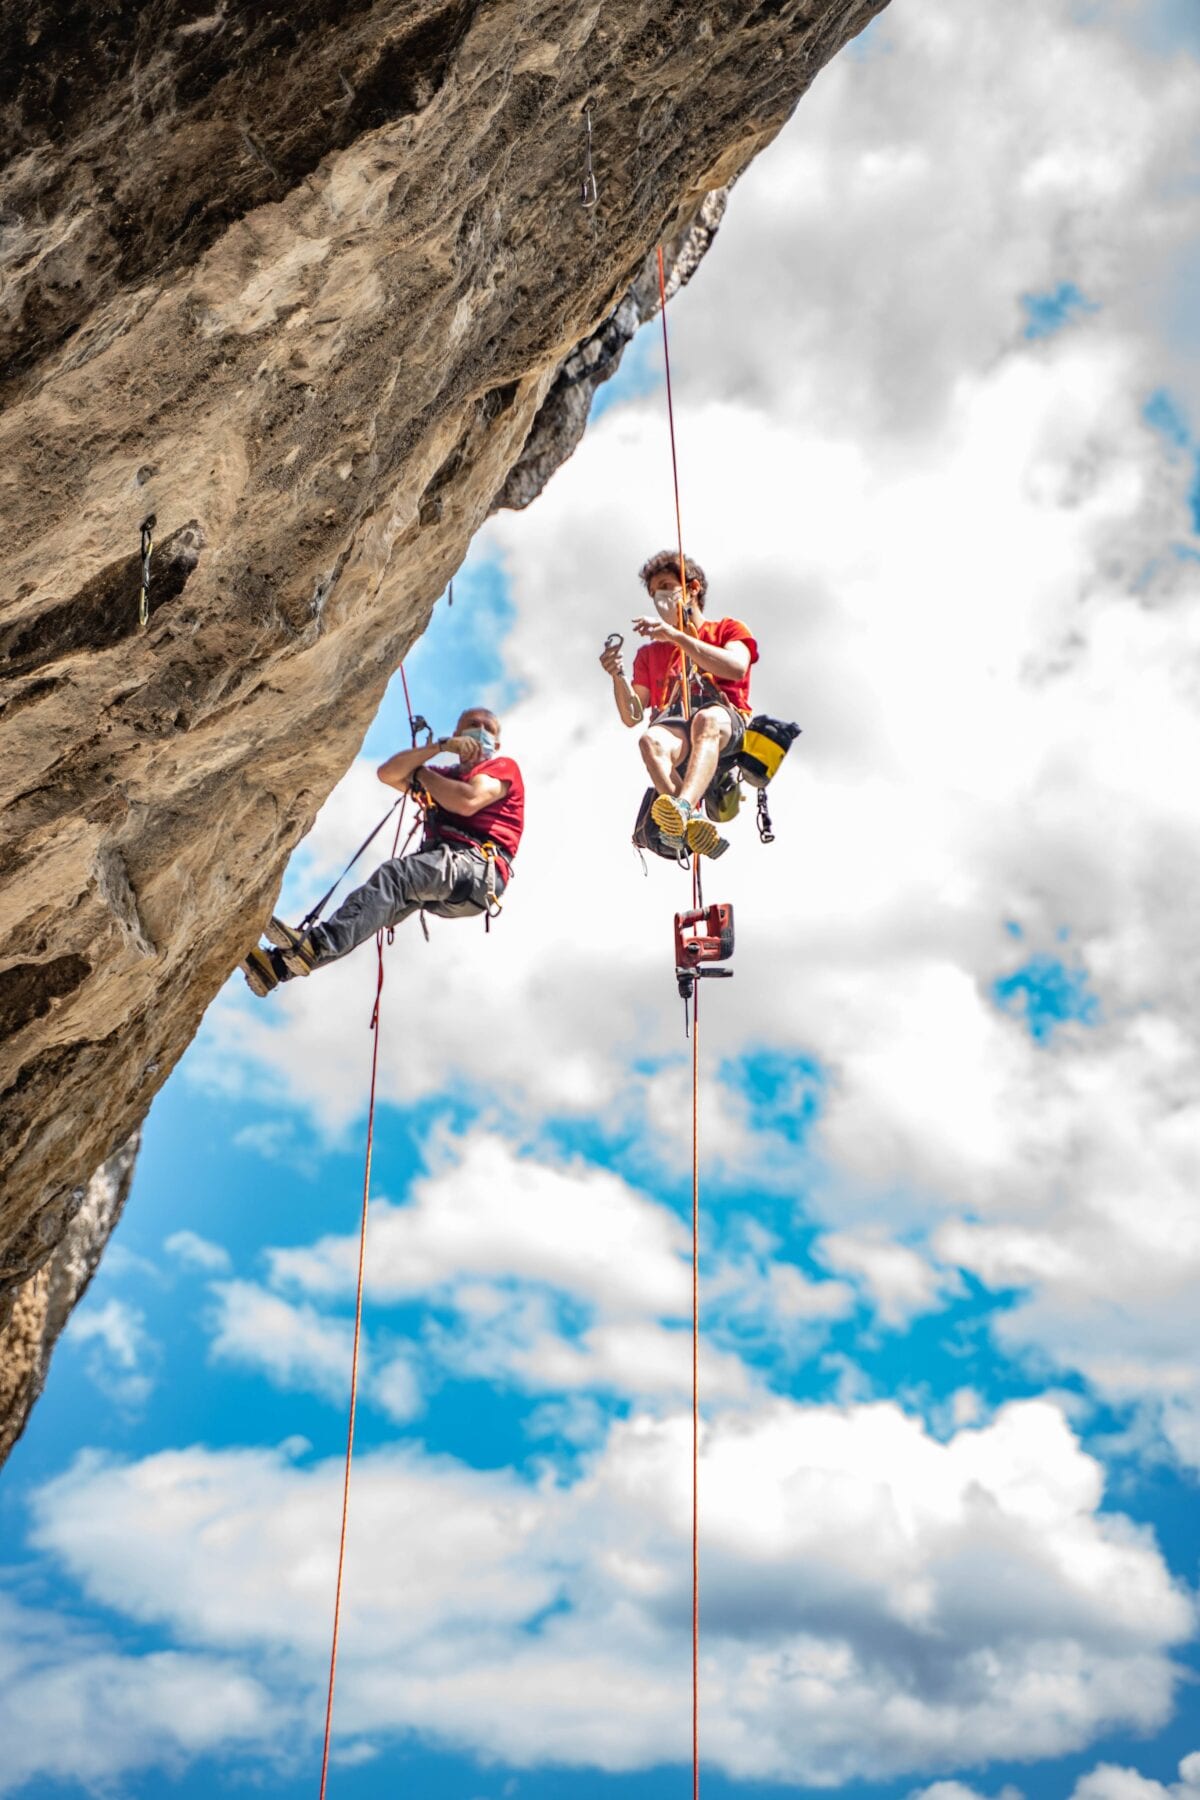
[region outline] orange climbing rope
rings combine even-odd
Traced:
[[[677,533],[680,583],[680,599],[678,609],[678,626],[681,631],[686,630],[686,600],[687,594],[686,563],[683,545],[681,510],[667,323],[667,302],[662,245],[657,245],[657,261],[664,356],[664,361]],[[685,652],[680,648],[680,678],[684,719],[690,718],[690,672]]]
[[[380,1036],[380,1006],[384,980],[383,933],[377,936],[378,974],[371,1026],[373,1040],[367,1134],[363,1187],[349,1409],[340,1534],[320,1787],[320,1800],[325,1800],[328,1774],[333,1705],[345,1558],[361,1335],[366,1243]]]
[[[698,1499],[699,1471],[699,1263],[698,1248],[699,1226],[699,1065],[698,1000],[701,983],[696,981],[692,996],[692,1387],[692,1714],[693,1800],[699,1800],[699,1522]]]
[[[699,1541],[699,1057],[698,1004],[700,981],[693,983],[691,998],[692,1084],[692,1734],[693,1800],[699,1800],[700,1786],[699,1738],[699,1633],[700,1611]],[[663,252],[661,244],[657,247],[657,258],[669,428],[680,575],[679,629],[686,629],[686,564],[683,542],[679,477],[671,378]],[[684,717],[690,719],[690,672],[686,655],[681,648],[680,659]],[[698,910],[703,903],[698,855],[692,857],[693,908]]]
[[[384,932],[377,933],[377,980],[370,1025],[373,1039],[360,1231],[348,1422],[340,1532],[319,1799],[326,1799],[346,1545],[359,1370],[368,1217],[379,1056],[381,1003],[384,980]],[[402,663],[400,673],[414,746],[417,734],[405,670]],[[407,793],[401,803],[391,854],[397,855],[407,804]]]

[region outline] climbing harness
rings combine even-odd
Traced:
[[[589,105],[584,108],[585,128],[585,170],[581,186],[581,203],[585,209],[594,208],[598,201],[598,190],[593,163],[591,109]]]
[[[151,559],[153,547],[153,533],[156,523],[156,515],[152,513],[143,520],[140,529],[141,579],[139,597],[139,628],[145,630],[149,620],[149,597],[151,573]]]

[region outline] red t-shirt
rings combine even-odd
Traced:
[[[734,681],[720,679],[691,665],[693,683],[699,676],[714,685],[737,711],[747,716],[751,713],[750,694],[750,669],[758,658],[757,643],[746,625],[738,619],[725,618],[717,620],[702,619],[697,634],[700,642],[723,648],[734,642],[746,643],[749,651],[749,662],[745,675]],[[651,707],[656,710],[666,705],[680,672],[680,653],[676,646],[666,643],[650,642],[638,649],[633,664],[632,683],[649,691]]]
[[[510,858],[516,855],[523,831],[524,817],[524,790],[522,777],[516,761],[504,756],[497,756],[472,765],[468,772],[459,765],[434,771],[447,779],[465,782],[479,774],[484,774],[499,782],[508,782],[508,790],[502,797],[460,821],[472,838],[491,838]],[[438,808],[435,820],[451,830],[460,822],[450,808]]]

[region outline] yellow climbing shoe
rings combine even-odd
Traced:
[[[255,946],[243,960],[241,967],[248,985],[256,996],[264,997],[287,978],[286,972],[280,972],[274,960],[278,953]]]
[[[651,807],[651,817],[664,837],[671,840],[682,840],[686,835],[689,824],[694,815],[690,802],[665,794],[658,794]]]
[[[270,944],[276,947],[290,976],[307,976],[317,964],[318,958],[310,935],[295,931],[276,917],[272,917],[268,922],[264,935]]]
[[[728,841],[722,837],[712,822],[705,818],[693,815],[687,822],[686,838],[688,849],[695,855],[714,858],[723,854],[728,847]]]

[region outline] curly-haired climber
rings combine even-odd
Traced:
[[[424,839],[416,852],[384,861],[369,880],[352,893],[327,921],[299,931],[272,917],[266,930],[268,945],[252,949],[241,965],[251,990],[262,997],[286,980],[307,974],[338,959],[380,931],[423,909],[443,918],[475,917],[492,909],[507,884],[524,826],[524,786],[517,762],[499,754],[500,723],[486,708],[470,708],[460,716],[454,736],[392,755],[377,771],[380,781],[403,793],[418,785],[426,798]],[[447,751],[459,759],[450,769],[427,767],[433,758]]]
[[[680,590],[680,558],[676,551],[663,550],[650,558],[638,572],[656,611],[633,621],[634,632],[646,641],[636,652],[631,681],[625,675],[619,644],[606,648],[599,661],[612,680],[616,708],[626,727],[641,725],[649,709],[650,723],[639,745],[656,794],[650,814],[665,839],[700,855],[719,856],[729,845],[701,808],[707,794],[710,809],[719,813],[722,784],[733,786],[732,765],[741,746],[750,709],[750,668],[759,656],[756,641],[745,623],[733,618],[708,619],[703,615],[708,581],[699,564],[685,557],[686,598]],[[687,670],[689,705],[685,710],[683,680]]]

